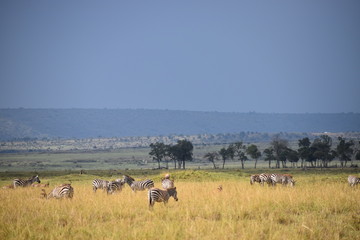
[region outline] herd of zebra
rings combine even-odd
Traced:
[[[120,192],[125,184],[128,184],[133,192],[148,190],[148,195],[149,207],[153,207],[156,202],[162,202],[167,203],[170,197],[173,197],[178,202],[176,187],[174,185],[174,180],[170,180],[170,175],[166,174],[162,181],[162,185],[163,189],[157,188],[154,187],[154,181],[149,179],[138,181],[128,175],[124,175],[122,179],[117,179],[114,181],[110,181],[98,179],[93,180],[92,184],[93,190],[96,194],[97,189],[102,189],[109,194],[112,194],[116,192]],[[295,186],[295,181],[292,175],[286,174],[275,174],[263,173],[250,176],[250,183],[251,185],[257,182],[262,186],[266,183],[270,186],[274,186],[278,183],[280,183],[284,186]],[[72,198],[74,194],[74,190],[71,184],[61,184],[53,189],[49,194],[46,194],[45,189],[42,189],[41,196],[48,199],[53,198],[59,199],[64,198]],[[18,179],[14,179],[13,184],[8,186],[2,188],[10,188],[27,187],[32,185],[36,182],[40,184],[41,182],[38,176],[34,176],[28,180]],[[350,175],[348,178],[348,184],[353,187],[360,183],[360,177]],[[218,188],[219,192],[223,190],[221,184]]]
[[[144,180],[140,181],[135,181],[135,179],[127,175],[123,175],[123,179],[117,179],[114,181],[110,181],[99,179],[95,179],[92,183],[93,190],[96,194],[97,189],[101,189],[105,190],[108,194],[112,194],[116,192],[121,192],[122,188],[126,183],[129,185],[133,192],[140,191],[148,190],[149,207],[153,207],[156,202],[162,202],[167,203],[170,197],[173,197],[178,202],[176,186],[175,188],[174,184],[174,180],[171,180],[169,174],[166,174],[162,181],[162,185],[163,189],[157,188],[154,187],[154,181],[149,179]],[[42,189],[41,196],[48,199],[53,198],[59,199],[64,198],[72,198],[74,194],[74,190],[71,184],[61,184],[53,189],[49,194],[46,194],[45,189]],[[11,188],[26,187],[34,185],[35,182],[41,183],[41,182],[38,176],[34,176],[28,180],[18,179],[14,179],[13,184]]]
[[[261,185],[264,186],[265,182],[266,183],[269,185],[275,186],[277,183],[281,183],[283,186],[288,185],[292,187],[295,186],[295,180],[294,180],[292,175],[288,174],[274,174],[264,173],[260,174],[250,175],[250,183],[251,185],[257,182]]]
[[[92,181],[93,189],[94,193],[99,189],[103,189],[109,194],[115,193],[117,191],[122,191],[123,185],[128,184],[133,192],[139,191],[143,191],[148,189],[148,194],[149,206],[152,207],[157,202],[162,202],[167,203],[170,197],[173,197],[178,202],[176,187],[174,185],[174,181],[170,179],[170,175],[166,174],[162,181],[162,185],[163,189],[155,188],[153,180],[148,179],[140,181],[135,181],[135,179],[127,175],[123,175],[123,179],[117,179],[114,181],[109,181],[100,179],[96,179]]]

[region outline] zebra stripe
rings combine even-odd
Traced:
[[[95,179],[95,181],[94,179],[92,183],[93,189],[93,191],[95,192],[98,190],[96,189],[101,189],[106,190],[109,183],[110,182],[105,180],[99,179]]]
[[[14,188],[19,187],[26,187],[30,186],[35,182],[41,183],[41,182],[38,176],[33,176],[33,177],[27,180],[19,179],[15,179],[13,180],[13,184]]]
[[[56,187],[47,195],[44,188],[43,190],[42,188],[43,193],[41,194],[48,199],[53,198],[59,199],[64,198],[72,198],[74,194],[74,190],[72,186],[69,184],[63,184],[61,185]]]
[[[261,182],[260,178],[258,174],[254,174],[256,175],[251,175],[250,178],[250,184],[252,185],[256,182],[261,183]]]
[[[162,180],[162,187],[165,189],[174,188],[174,181],[166,178]]]
[[[126,182],[134,192],[138,191],[142,191],[146,189],[150,189],[150,188],[154,187],[154,183],[153,180],[148,179],[141,181],[135,181],[132,177],[125,175],[124,176],[124,182]]]
[[[172,197],[176,200],[174,201],[178,201],[176,187],[168,189],[165,190],[162,190],[158,188],[153,188],[149,189],[148,193],[149,207],[151,208],[154,206],[155,202],[164,202],[164,205],[166,205],[170,197]]]
[[[268,185],[268,186],[272,183],[271,176],[270,178],[271,174],[265,173],[263,173],[259,175],[260,183],[261,186],[264,186],[264,183],[267,183]]]
[[[116,192],[117,191],[121,192],[122,190],[122,188],[125,183],[120,179],[116,179],[118,180],[112,181],[109,182],[107,187],[106,189],[108,194],[112,194]]]
[[[360,179],[359,177],[350,175],[349,177],[348,175],[348,182],[351,187],[353,187],[360,183]]]

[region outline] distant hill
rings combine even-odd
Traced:
[[[154,136],[176,134],[190,135],[207,133],[211,134],[249,132],[267,132],[271,133],[278,132],[360,132],[360,113],[319,114],[296,114],[234,113],[210,112],[159,110],[124,109],[0,109],[0,141],[22,138],[83,138],[106,137],[143,136]]]

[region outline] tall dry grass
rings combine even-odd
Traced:
[[[91,188],[91,182],[73,182],[75,192],[73,200],[40,199],[40,189],[33,188],[10,190],[1,189],[0,198],[0,239],[162,239],[360,239],[360,188],[355,189],[347,186],[345,182],[329,181],[319,178],[305,176],[299,179],[295,188],[290,188],[278,186],[275,188],[252,186],[248,183],[248,179],[230,180],[211,182],[176,182],[179,200],[177,203],[171,198],[167,206],[157,202],[151,211],[148,207],[147,192],[132,193],[127,185],[121,193],[109,196],[101,190],[94,194]],[[223,187],[223,191],[218,192],[217,187],[220,183]],[[160,182],[156,182],[155,186],[160,186]]]

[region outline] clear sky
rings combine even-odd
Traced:
[[[231,112],[314,113],[360,112],[360,0],[319,0],[287,1],[228,0],[140,1],[119,0],[96,1],[0,0],[0,108],[133,108]]]

